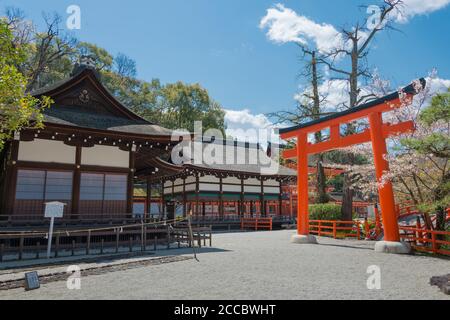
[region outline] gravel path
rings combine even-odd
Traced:
[[[429,281],[432,276],[448,274],[450,270],[450,260],[418,256],[405,256],[374,253],[372,243],[350,240],[341,241],[319,237],[320,245],[301,245],[291,244],[289,240],[294,231],[272,232],[218,234],[213,236],[213,248],[204,248],[199,255],[200,264],[192,259],[184,261],[82,277],[81,282],[81,290],[68,290],[65,282],[45,283],[40,290],[28,292],[18,289],[0,292],[0,299],[232,299],[439,299],[450,299],[436,288],[429,285]],[[368,278],[367,269],[371,264],[381,267],[381,290],[368,290],[366,284]],[[177,254],[177,250],[170,250],[171,255]],[[191,251],[184,249],[180,253],[185,254]],[[161,250],[160,255],[168,254]]]

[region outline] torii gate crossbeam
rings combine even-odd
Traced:
[[[309,231],[308,192],[308,155],[347,147],[357,144],[371,142],[373,151],[377,180],[380,182],[385,172],[389,172],[389,165],[385,158],[387,151],[386,141],[388,137],[414,130],[414,124],[411,120],[393,125],[383,123],[382,114],[401,107],[405,101],[411,101],[413,96],[417,93],[418,81],[401,90],[406,97],[401,99],[399,91],[360,106],[317,120],[291,128],[280,129],[281,138],[285,140],[297,138],[296,148],[284,151],[283,156],[287,158],[297,158],[298,184],[298,235],[295,242],[302,243],[308,243],[315,242],[315,238],[311,236]],[[395,201],[391,182],[385,182],[379,186],[379,195],[383,221],[385,237],[383,248],[379,251],[400,253],[406,251],[400,242],[400,238],[397,217],[395,213]],[[360,119],[367,119],[370,127],[363,132],[345,136],[341,136],[341,126]],[[331,137],[326,141],[315,144],[308,143],[308,135],[323,130],[329,130]],[[424,79],[419,79],[422,89],[426,83]]]

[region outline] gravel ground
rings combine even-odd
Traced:
[[[16,289],[0,292],[0,299],[196,299],[200,300],[211,299],[345,299],[450,299],[436,288],[429,285],[429,281],[432,276],[444,275],[450,272],[450,260],[421,256],[405,256],[374,253],[372,243],[350,240],[336,240],[325,238],[319,238],[320,245],[303,245],[291,244],[289,240],[294,231],[218,234],[213,236],[213,248],[203,248],[198,256],[200,261],[190,260],[89,276],[81,278],[81,290],[68,290],[64,281],[45,284],[39,290],[26,292],[22,289]],[[366,285],[368,277],[367,268],[374,264],[381,268],[381,290],[368,290]],[[170,250],[170,255],[190,253],[188,249]],[[167,252],[161,251],[158,255],[167,255]]]

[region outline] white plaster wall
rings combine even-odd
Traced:
[[[170,181],[165,181],[164,183],[164,187],[172,187],[172,182]]]
[[[245,186],[244,188],[244,192],[253,193],[261,193],[261,187],[251,186]]]
[[[194,184],[190,184],[192,185],[186,185],[186,191],[195,191],[196,187],[196,185]]]
[[[274,180],[266,180],[268,181],[264,181],[264,185],[267,186],[278,186],[279,188],[280,183],[278,181]]]
[[[241,184],[241,180],[235,177],[230,177],[223,179],[223,183],[238,184],[240,185]]]
[[[218,184],[204,184],[200,183],[199,187],[200,191],[220,191],[220,185]]]
[[[193,176],[190,176],[186,177],[186,183],[196,183],[196,178]]]
[[[82,157],[81,161],[82,165],[90,165],[112,167],[129,168],[129,152],[121,150],[117,147],[97,145],[91,148],[82,148]]]
[[[220,183],[220,179],[213,176],[211,176],[207,175],[209,176],[200,177],[200,182],[204,182],[217,183],[219,184]]]
[[[67,146],[61,141],[46,140],[40,139],[36,139],[30,142],[26,142],[20,141],[19,147],[18,160],[21,161],[44,162],[54,163],[71,164],[75,164],[76,151],[76,147]]]
[[[175,185],[183,185],[183,179],[180,178],[175,181]]]
[[[183,191],[183,186],[177,186],[179,187],[175,187],[174,190],[175,193],[182,193]]]
[[[280,194],[280,188],[274,187],[264,187],[264,193],[267,194]]]
[[[257,179],[253,178],[245,180],[244,179],[244,184],[247,185],[256,185],[260,186],[261,185],[261,181]]]
[[[226,192],[236,192],[240,193],[241,191],[241,186],[231,185],[223,185],[223,191]]]

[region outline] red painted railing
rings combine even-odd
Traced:
[[[332,237],[337,240],[338,236],[350,237],[354,237],[359,240],[361,237],[361,228],[360,230],[361,223],[358,221],[339,221],[317,220],[310,220],[310,233],[315,234],[319,236],[328,236]]]
[[[400,228],[402,240],[410,243],[415,250],[420,251],[433,253],[438,254],[446,255],[450,255],[450,232],[446,231],[442,231],[426,230],[420,228],[408,227],[401,226]]]
[[[260,230],[268,230],[272,231],[273,227],[273,223],[272,218],[244,218],[242,219],[241,220],[241,230],[250,229],[257,231]]]

